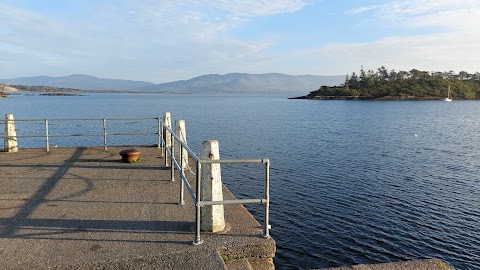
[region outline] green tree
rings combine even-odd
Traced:
[[[383,66],[377,69],[377,73],[373,70],[365,71],[362,65],[359,78],[354,71],[351,76],[346,75],[344,85],[331,87],[323,86],[317,90],[310,93],[309,96],[332,96],[368,99],[377,98],[388,96],[393,97],[439,98],[444,98],[450,84],[454,98],[463,98],[470,99],[480,97],[480,72],[470,74],[464,71],[456,75],[453,71],[445,72],[430,72],[413,69],[409,71],[396,71],[392,69],[389,74],[387,69]]]
[[[389,76],[388,71],[384,66],[380,66],[382,67],[378,68],[378,72],[380,79],[380,80],[385,81],[387,80]]]

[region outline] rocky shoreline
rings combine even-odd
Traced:
[[[8,97],[8,94],[6,93],[18,92],[18,89],[2,84],[0,84],[0,98],[4,98]]]
[[[444,100],[444,97],[427,97],[405,96],[385,96],[381,97],[363,96],[310,96],[306,96],[292,97],[288,99],[297,99],[320,100],[355,100],[378,101],[421,101],[440,100]],[[479,98],[473,98],[469,99],[463,98],[454,98],[454,100],[479,100]]]
[[[64,93],[60,93],[56,92],[58,93],[48,93],[38,94],[41,96],[84,96],[79,94]]]

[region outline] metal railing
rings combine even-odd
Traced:
[[[29,122],[44,125],[43,129],[38,127],[36,130],[19,130],[17,127],[17,133],[16,138],[45,138],[45,148],[47,152],[50,151],[50,139],[56,137],[103,137],[103,143],[104,149],[107,149],[107,136],[128,136],[151,135],[158,135],[157,146],[160,147],[161,141],[160,135],[162,123],[160,118],[49,118],[47,119],[24,119],[4,120],[0,120],[0,123],[6,124],[7,122],[12,121],[16,123]],[[156,125],[156,132],[129,131],[131,132],[107,132],[107,122],[111,121],[117,123],[123,121],[155,121]],[[99,122],[93,126],[102,128],[101,133],[97,132],[85,133],[51,133],[51,125],[56,122],[66,122],[69,124],[64,124],[65,126],[69,125],[87,129],[88,125],[73,125],[72,122]],[[5,132],[3,135],[6,141],[9,137]],[[26,133],[26,135],[21,135],[22,133]]]
[[[184,205],[184,189],[186,187],[195,205],[196,210],[195,219],[195,236],[193,244],[198,245],[202,243],[200,232],[201,230],[201,207],[217,205],[238,204],[264,204],[264,229],[263,236],[270,239],[269,209],[270,199],[269,192],[270,172],[269,174],[270,162],[268,159],[257,159],[219,160],[203,159],[199,158],[181,138],[177,136],[173,130],[165,125],[165,123],[159,118],[77,118],[70,119],[64,118],[51,118],[49,119],[15,119],[14,122],[29,122],[42,123],[44,126],[43,132],[35,131],[38,135],[21,135],[17,134],[15,138],[45,138],[45,150],[49,152],[50,146],[49,139],[53,137],[85,137],[92,136],[103,137],[103,141],[104,149],[107,150],[107,136],[156,135],[158,140],[157,147],[161,149],[161,153],[165,158],[165,166],[170,166],[171,170],[171,180],[174,181],[174,170],[177,169],[178,174],[182,181],[180,183],[180,200],[179,204]],[[250,164],[264,164],[264,191],[263,198],[214,201],[208,201],[202,200],[202,194],[201,187],[203,179],[202,178],[202,164]],[[76,121],[94,121],[102,123],[103,133],[83,133],[55,134],[49,133],[49,128],[53,122],[66,121],[70,123]],[[156,121],[155,132],[119,132],[107,133],[107,121]],[[184,152],[184,148],[188,155],[195,161],[196,167],[195,179],[196,191],[192,188],[183,169]],[[181,148],[179,153],[178,162],[175,155],[175,141]],[[167,132],[171,134],[170,139],[170,149],[167,145],[166,136]],[[9,120],[0,120],[0,123],[6,124]],[[170,164],[167,164],[167,154],[170,158]],[[8,135],[4,133],[4,138],[9,139]]]
[[[165,136],[161,136],[162,140],[161,147],[165,157],[170,156],[171,178],[174,182],[174,168],[176,168],[181,179],[180,190],[180,199],[179,204],[184,204],[184,188],[186,187],[191,197],[195,204],[196,209],[195,222],[195,236],[193,244],[198,245],[202,243],[200,232],[201,232],[201,207],[206,206],[234,204],[264,204],[264,230],[263,237],[270,238],[269,231],[271,227],[269,223],[269,209],[270,199],[269,192],[270,172],[269,174],[270,163],[269,159],[227,160],[218,160],[202,159],[197,156],[173,131],[162,123],[162,128],[161,135],[166,134],[168,131],[171,135],[170,150],[166,145]],[[256,199],[244,199],[213,201],[207,201],[201,200],[202,196],[201,190],[202,180],[202,164],[247,164],[249,163],[264,164],[264,197]],[[183,169],[183,148],[196,163],[196,171],[195,175],[196,193],[191,186]],[[180,164],[175,156],[175,140],[181,148],[179,152],[179,156]]]

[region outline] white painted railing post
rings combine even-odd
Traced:
[[[207,164],[202,165],[201,184],[201,201],[223,201],[221,173],[220,164]],[[224,211],[223,205],[213,205],[211,206],[203,206],[201,209],[201,224],[202,230],[212,232],[218,232],[224,230],[225,226]],[[220,159],[218,141],[214,140],[202,142],[202,148],[201,159],[207,159],[216,160]]]
[[[169,157],[167,151],[167,149],[171,149],[171,133],[166,130],[164,131],[165,149],[165,166],[168,166],[169,162],[168,161]],[[164,115],[163,120],[164,126],[165,126],[171,129],[171,119],[170,112],[165,112]]]
[[[182,171],[188,168],[188,153],[186,149],[181,146],[179,142],[175,141],[175,156],[177,161],[182,162],[180,163],[181,165]],[[183,143],[187,144],[186,134],[185,121],[186,120],[178,120],[176,121],[175,122],[175,134],[180,138]]]
[[[180,165],[181,170],[179,173],[185,175],[185,171],[188,167],[188,153],[186,149],[176,139],[174,143],[175,145],[175,157],[177,161]],[[175,123],[175,134],[179,137],[181,142],[187,144],[186,136],[185,121],[183,120],[176,120]],[[182,179],[180,182],[180,200],[179,205],[185,205],[184,196],[184,183]]]
[[[12,114],[6,114],[5,117],[5,133],[4,146],[4,150],[7,152],[18,152],[18,148],[16,135],[16,131],[14,122],[14,118]]]

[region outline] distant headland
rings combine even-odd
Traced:
[[[0,98],[4,98],[8,96],[7,93],[15,92],[19,92],[19,90],[13,87],[2,84],[0,84]]]
[[[457,74],[452,71],[444,72],[430,72],[413,69],[409,71],[398,71],[393,70],[389,71],[383,66],[374,71],[372,70],[365,71],[362,67],[358,76],[354,71],[351,75],[346,75],[344,84],[337,86],[321,86],[318,90],[312,91],[306,96],[295,97],[290,99],[338,100],[441,100],[447,98],[447,92],[450,86],[452,99],[461,100],[469,100],[480,99],[480,73],[476,72],[472,74],[462,71]]]

